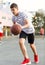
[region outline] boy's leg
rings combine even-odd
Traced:
[[[30,43],[30,46],[34,54],[34,60],[37,64],[39,61],[38,55],[35,44],[34,43],[34,34],[32,33],[33,34],[29,34],[28,37],[28,43]]]
[[[30,44],[30,46],[34,54],[34,62],[38,63],[39,61],[38,53],[37,52],[35,44]]]
[[[20,48],[24,57],[24,61],[20,64],[22,65],[31,64],[30,59],[29,59],[27,51],[24,43],[25,43],[26,35],[24,32],[21,32],[19,39],[19,42]]]
[[[20,64],[22,65],[31,64],[31,62],[28,56],[26,48],[24,44],[25,40],[26,39],[20,38],[19,40],[19,44],[24,57],[24,59],[22,63]]]
[[[24,56],[24,58],[29,58],[27,52],[25,45],[24,46],[25,39],[21,38],[19,40],[19,44],[22,52]]]
[[[35,56],[36,54],[37,56],[37,52],[36,47],[34,43],[31,43],[30,46]]]

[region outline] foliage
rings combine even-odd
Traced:
[[[33,18],[33,23],[35,27],[43,27],[41,26],[45,27],[45,17],[43,13],[42,11],[42,13],[36,12],[34,17]]]

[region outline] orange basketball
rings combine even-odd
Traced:
[[[21,30],[21,26],[17,24],[14,24],[11,28],[11,33],[15,35],[16,35],[20,34]]]

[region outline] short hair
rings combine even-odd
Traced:
[[[18,5],[16,3],[12,3],[10,6],[10,8],[14,8],[14,7],[18,9]]]

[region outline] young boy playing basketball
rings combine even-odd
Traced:
[[[19,37],[19,42],[20,48],[24,57],[24,61],[20,64],[22,65],[31,64],[31,60],[29,59],[27,51],[25,46],[24,43],[26,39],[27,36],[28,42],[34,54],[34,62],[38,63],[39,59],[38,60],[38,56],[34,42],[34,30],[35,32],[34,26],[33,26],[31,21],[29,20],[27,15],[25,13],[21,12],[19,12],[18,7],[19,6],[15,3],[12,3],[10,7],[12,12],[14,15],[12,19],[14,24],[16,24],[16,23],[20,25],[22,29],[22,30]]]

